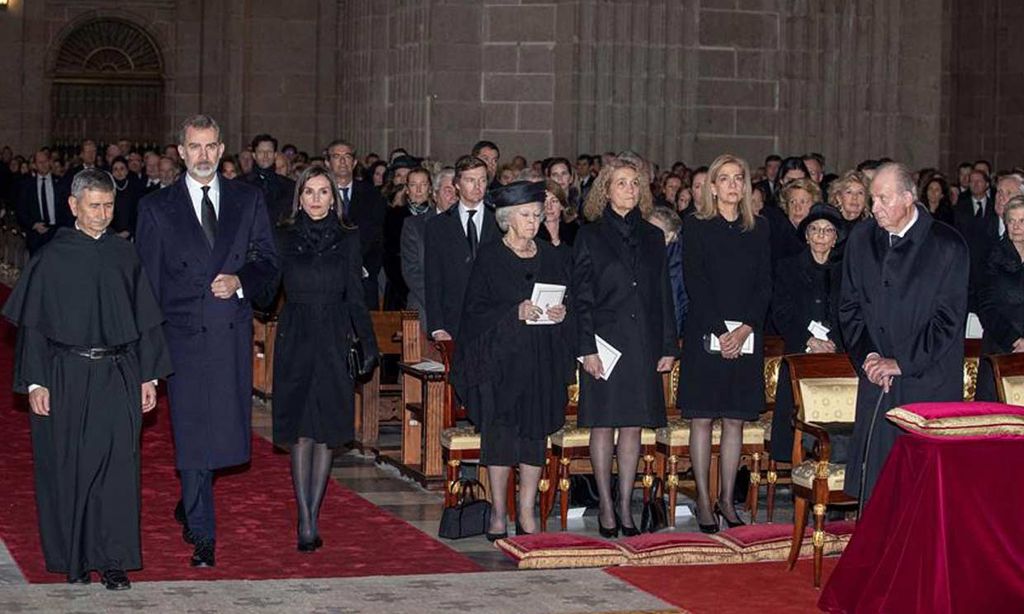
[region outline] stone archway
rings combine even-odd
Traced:
[[[51,139],[55,146],[72,150],[84,139],[94,139],[100,146],[124,138],[130,140],[137,147],[158,146],[162,137],[164,94],[163,62],[159,47],[148,33],[136,24],[124,19],[104,17],[90,20],[75,27],[61,40],[53,57],[52,74]]]

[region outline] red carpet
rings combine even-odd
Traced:
[[[696,566],[626,567],[609,568],[607,572],[665,601],[695,614],[745,614],[749,613],[800,614],[818,611],[816,605],[820,592],[813,588],[813,560],[799,560],[793,572],[787,571],[785,562]],[[823,564],[822,585],[824,585],[838,558],[825,558]]]
[[[254,435],[251,466],[217,478],[215,490],[218,531],[217,567],[198,571],[187,566],[192,549],[182,541],[180,527],[173,519],[173,509],[180,492],[175,474],[168,408],[165,398],[147,418],[142,437],[142,490],[143,570],[132,573],[132,580],[194,580],[335,577],[466,572],[481,571],[477,564],[331,480],[319,519],[325,547],[311,555],[296,552],[295,510],[287,455],[275,453],[271,444]],[[14,329],[5,320],[0,326],[0,430],[5,444],[0,459],[0,535],[29,582],[63,582],[63,576],[45,571],[38,537],[26,397],[11,393]],[[10,291],[0,285],[0,304]]]

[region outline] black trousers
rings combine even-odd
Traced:
[[[188,528],[196,538],[207,539],[215,539],[215,515],[213,495],[213,471],[205,469],[182,469],[180,472],[182,499],[188,523]]]

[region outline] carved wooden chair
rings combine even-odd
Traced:
[[[814,587],[820,587],[822,557],[825,536],[824,527],[827,506],[837,504],[857,504],[857,499],[844,494],[846,464],[833,462],[831,437],[836,434],[850,435],[855,421],[858,378],[847,354],[806,354],[785,356],[785,360],[789,366],[794,398],[794,416],[793,421],[795,432],[791,478],[794,497],[794,528],[788,562],[791,571],[798,559],[807,522],[808,506],[813,504],[814,528],[812,536],[814,547]],[[815,438],[814,450],[809,458],[805,458],[803,439],[805,433]]]
[[[981,339],[965,339],[964,344],[964,358],[963,381],[964,401],[974,401],[976,391],[978,375],[978,370],[981,358]]]
[[[1012,353],[1010,354],[992,355],[985,357],[991,362],[995,378],[998,398],[999,402],[1019,406],[1024,406],[1024,353]]]
[[[579,474],[593,473],[589,463],[589,452],[590,428],[576,426],[579,395],[579,366],[574,383],[569,390],[569,400],[566,410],[566,422],[564,427],[549,437],[550,447],[547,471],[548,483],[558,485],[560,508],[560,527],[564,532],[567,528],[570,478],[573,473]],[[640,479],[643,487],[643,499],[646,504],[652,495],[651,490],[654,480],[655,444],[655,430],[646,428],[641,430],[641,447],[640,462],[642,466]],[[542,518],[546,518],[553,504],[554,490],[545,498],[546,492],[542,492]],[[543,507],[546,500],[549,508]],[[615,436],[617,441],[617,430]]]

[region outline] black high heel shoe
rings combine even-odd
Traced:
[[[517,520],[515,525],[516,535],[531,535],[536,534],[536,531],[531,533],[532,532],[526,532],[523,528],[518,520]]]
[[[632,537],[640,535],[640,531],[636,526],[629,527],[625,526],[621,521],[617,511],[615,515],[616,520],[616,524],[620,529],[624,537]]]
[[[699,512],[696,507],[694,511],[694,516],[697,521],[698,527],[700,532],[706,534],[714,534],[719,532],[720,528],[718,514],[713,510],[712,515],[713,523],[705,524],[699,522]]]
[[[729,528],[734,528],[747,525],[739,517],[737,513],[737,521],[732,521],[726,516],[722,513],[719,505],[717,500],[714,507],[714,513],[717,517],[721,517],[725,522]]]
[[[488,541],[493,543],[494,542],[501,539],[507,539],[508,535],[507,529],[499,533],[486,532],[485,535]]]
[[[600,536],[607,539],[613,539],[618,537],[620,528],[618,517],[616,513],[615,519],[616,523],[612,528],[605,528],[601,523],[599,515],[598,519],[598,528]]]

